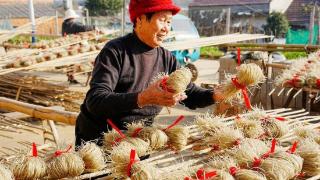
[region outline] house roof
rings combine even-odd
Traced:
[[[268,4],[269,2],[269,0],[192,0],[194,1],[190,3],[189,6],[221,6],[238,5],[244,5],[261,4]]]
[[[1,4],[1,1],[0,4],[0,18],[22,18],[29,17],[29,7],[27,3],[21,4],[14,3],[6,4]],[[55,10],[52,3],[51,4],[43,3],[34,3],[34,9],[35,17],[50,16],[55,16]]]
[[[312,1],[308,0],[293,0],[293,1],[289,7],[286,12],[288,19],[291,22],[305,22],[309,23],[310,12],[306,12],[304,9],[303,4],[307,5],[308,4]]]

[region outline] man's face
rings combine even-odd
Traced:
[[[139,18],[137,18],[136,31],[136,32],[141,40],[148,45],[154,48],[161,45],[163,41],[168,34],[171,28],[172,15],[172,11],[161,11],[155,13],[149,21],[145,15],[143,15]]]

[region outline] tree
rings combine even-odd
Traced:
[[[273,12],[268,16],[267,20],[267,24],[263,26],[264,29],[266,33],[267,34],[275,36],[276,38],[283,37],[287,32],[289,28],[289,24],[287,19],[285,15],[279,12]]]
[[[122,7],[122,4],[123,0],[87,0],[85,5],[86,7],[89,11],[90,15],[97,16],[115,15],[115,14],[119,13]]]

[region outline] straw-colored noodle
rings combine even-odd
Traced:
[[[262,137],[260,136],[264,134],[264,129],[262,127],[260,122],[258,121],[252,121],[244,119],[236,119],[235,122],[236,127],[242,131],[245,137],[250,138],[257,138]]]
[[[169,137],[169,141],[168,144],[173,148],[178,151],[184,148],[187,144],[189,136],[189,131],[187,127],[176,125],[178,126],[175,126],[166,130],[165,132],[168,137]]]
[[[264,81],[265,79],[263,72],[259,66],[255,64],[241,64],[239,68],[236,76],[238,79],[238,83],[247,87],[256,85],[259,83]],[[231,101],[235,96],[239,96],[241,92],[232,82],[229,82],[225,87],[223,93],[224,91],[224,97],[225,97],[227,101]]]
[[[79,153],[80,156],[83,160],[85,164],[85,171],[90,172],[95,172],[100,170],[104,168],[106,165],[104,153],[102,149],[94,143],[93,142],[89,142],[80,148]]]
[[[111,150],[113,145],[115,144],[117,139],[122,137],[120,135],[116,130],[112,129],[112,130],[107,132],[107,133],[104,134],[104,146],[105,150]]]
[[[155,127],[144,127],[143,123],[132,123],[127,126],[129,136],[132,136],[135,132],[138,129],[142,128],[142,129],[136,136],[150,143],[150,146],[151,150],[157,150],[161,148],[165,147],[168,141],[168,136],[161,130]]]
[[[8,168],[4,165],[0,163],[0,179],[3,180],[14,180],[13,174],[12,173],[9,168]]]
[[[139,157],[144,156],[146,155],[149,149],[149,143],[139,138],[136,138],[128,137],[123,140],[124,142],[128,142],[132,144],[137,153]]]
[[[129,177],[133,180],[153,180],[159,178],[157,171],[157,169],[152,166],[152,165],[141,162],[136,162],[138,163],[134,163],[131,170],[131,177]]]
[[[185,91],[188,85],[191,81],[192,75],[191,71],[187,68],[181,68],[170,74],[167,80],[167,84],[166,85],[169,90],[173,90],[174,93],[181,93]]]
[[[46,176],[46,165],[45,161],[41,158],[39,157],[27,156],[19,156],[14,162],[11,168],[14,175],[15,179],[20,180],[25,180],[40,179]]]
[[[58,178],[75,177],[80,175],[84,172],[85,166],[83,161],[80,156],[75,153],[69,152],[65,153],[63,153],[57,157],[53,157],[49,159],[47,165],[48,171],[47,171],[50,178]]]
[[[268,158],[264,160],[263,160],[260,166],[261,169],[264,174],[271,180],[286,179],[290,179],[294,177],[296,175],[295,172],[293,165],[288,161],[286,160],[275,158]]]
[[[294,131],[295,135],[299,137],[299,138],[306,139],[312,139],[319,144],[320,144],[320,133],[316,130],[311,128],[301,127],[300,128],[296,128]]]
[[[218,150],[221,150],[234,147],[236,145],[237,145],[239,140],[243,139],[243,135],[239,130],[230,128],[225,128],[219,131],[218,131],[210,136],[206,137],[205,140],[206,144],[210,146],[214,146],[218,148]]]
[[[220,169],[226,171],[230,171],[228,170],[232,167],[236,168],[237,166],[237,164],[235,160],[228,156],[223,156],[225,157],[216,157],[214,158],[208,163],[210,167],[217,169]],[[243,169],[237,168],[235,172],[234,177],[237,180],[246,180],[250,179],[259,180],[266,180],[266,177],[262,174],[258,172],[251,170],[247,169]]]
[[[273,118],[264,120],[262,122],[262,126],[265,130],[268,136],[272,137],[277,138],[281,137],[285,135],[289,132],[289,127],[287,123],[282,121],[277,120]]]
[[[309,176],[315,176],[319,174],[320,174],[320,146],[315,142],[311,140],[307,140],[300,142],[297,150],[297,154],[301,156],[304,159],[303,164],[302,172],[304,172]]]
[[[237,171],[235,175],[235,179],[238,180],[267,180],[267,179],[264,175],[257,171],[246,169],[241,169],[237,170]]]
[[[277,152],[273,154],[272,153],[270,157],[275,158],[281,159],[285,160],[289,162],[293,165],[294,174],[290,175],[293,176],[294,176],[300,173],[302,169],[303,163],[303,159],[301,157],[294,154],[291,154],[287,152],[281,151],[279,151]]]
[[[219,116],[213,117],[213,116],[207,113],[207,114],[197,116],[195,119],[195,123],[204,134],[207,135],[217,132],[217,131],[223,129],[221,128],[226,127],[226,123],[223,123],[220,119],[222,118]]]

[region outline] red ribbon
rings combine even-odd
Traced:
[[[253,166],[253,168],[259,167],[261,164],[261,159],[259,158],[254,157]]]
[[[305,176],[305,172],[302,172],[298,174],[294,177],[300,178],[304,178]]]
[[[283,117],[276,117],[274,118],[280,121],[284,121],[287,120]]]
[[[167,85],[167,81],[168,77],[164,77],[161,81],[161,86],[164,91],[168,91]]]
[[[235,86],[237,89],[241,89],[244,99],[247,109],[251,110],[251,106],[250,99],[248,95],[246,86],[241,84],[238,82],[238,78],[236,76],[235,78],[231,78],[232,82]]]
[[[56,157],[62,155],[64,153],[66,153],[70,151],[72,147],[72,145],[69,145],[67,149],[63,151],[64,150],[58,150],[54,153]]]
[[[197,174],[197,178],[200,180],[206,180],[214,177],[218,174],[217,173],[216,171],[206,172],[202,169],[199,169],[196,174]]]
[[[131,149],[130,155],[130,159],[129,163],[127,167],[127,174],[129,178],[131,176],[131,172],[132,166],[136,161],[135,160],[136,151],[133,149]]]
[[[238,66],[242,65],[241,64],[241,52],[240,48],[237,48],[237,58]]]
[[[37,148],[35,143],[33,141],[32,146],[32,155],[33,157],[37,157],[38,155],[38,153]]]
[[[270,155],[271,154],[275,152],[276,143],[276,139],[272,139],[272,144],[269,152],[266,153],[262,155],[263,160],[264,159],[269,157]]]
[[[122,139],[126,138],[126,137],[114,123],[113,125],[113,121],[112,123],[111,119],[107,119],[108,124],[115,130],[118,132],[121,137],[122,138],[117,138],[119,139],[121,139],[117,141],[119,141]]]
[[[229,169],[229,173],[233,176],[235,176],[237,171],[237,168],[235,167],[230,167]]]
[[[287,81],[287,83],[291,85],[292,87],[296,88],[296,83],[298,80],[299,75],[298,77],[298,75],[294,75],[293,78],[293,79]]]
[[[239,139],[235,140],[234,145],[238,146],[239,144],[240,146],[241,141],[242,140]]]
[[[172,124],[167,127],[168,128],[163,129],[163,131],[165,131],[173,127],[179,123],[184,119],[184,116],[182,115],[178,117]]]
[[[169,92],[174,93],[174,90],[168,88],[167,83],[168,77],[164,77],[161,81],[161,86],[163,90]]]
[[[295,152],[297,147],[298,143],[299,142],[295,141],[292,146],[290,150],[290,152],[291,154]]]
[[[213,145],[212,146],[212,150],[214,151],[216,151],[220,150],[220,146],[216,144],[215,144]]]
[[[137,136],[141,131],[143,128],[137,128],[137,130],[136,128],[131,136],[132,137],[137,137]]]
[[[318,88],[320,88],[320,79],[317,79],[316,83]]]

